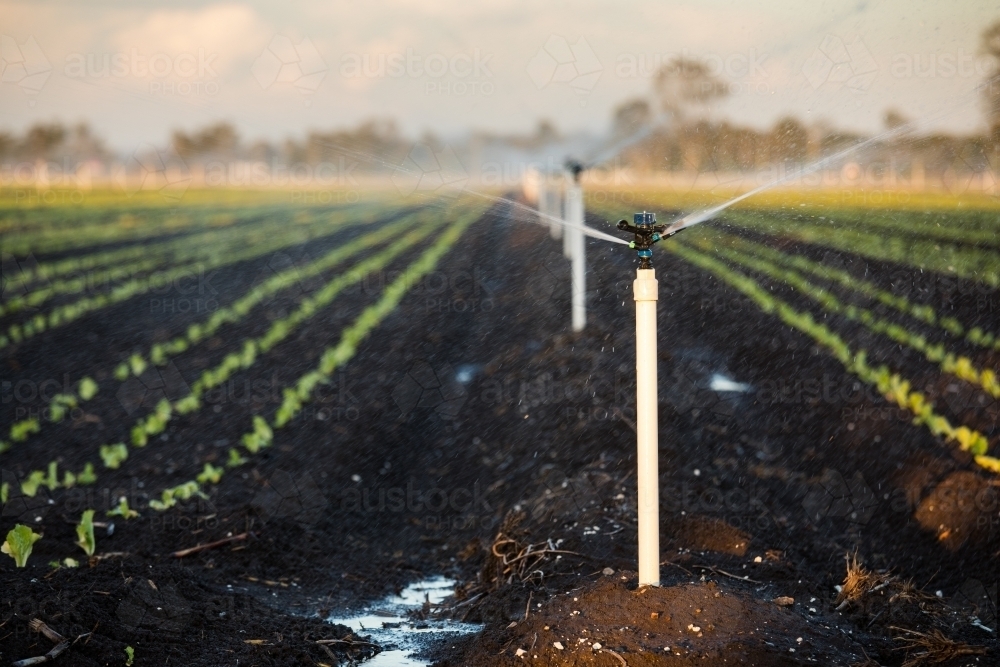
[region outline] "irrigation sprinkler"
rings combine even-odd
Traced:
[[[572,182],[567,185],[565,218],[569,224],[565,232],[568,243],[571,262],[571,277],[572,329],[578,332],[585,328],[586,320],[586,279],[585,236],[583,232],[585,221],[583,198],[580,177],[584,166],[578,162],[568,161],[567,167],[572,176]]]
[[[658,284],[651,262],[653,244],[673,234],[665,232],[667,225],[656,224],[655,212],[635,213],[632,225],[626,220],[619,221],[617,227],[634,235],[629,247],[637,250],[640,261],[633,287],[636,310],[636,372],[637,388],[636,419],[637,445],[637,505],[638,519],[639,585],[660,585],[659,503],[658,484],[658,417],[656,311]]]

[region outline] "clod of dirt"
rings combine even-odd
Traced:
[[[635,575],[627,572],[625,577],[602,577],[569,593],[554,596],[525,621],[472,638],[437,665],[476,665],[482,667],[525,664],[555,666],[588,664],[605,665],[693,665],[720,664],[724,658],[727,665],[766,665],[850,664],[863,658],[861,651],[851,651],[843,635],[765,600],[756,599],[724,582],[685,582],[670,586],[635,588]]]

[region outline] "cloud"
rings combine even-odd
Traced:
[[[221,77],[247,59],[256,57],[275,31],[262,20],[250,6],[234,4],[209,5],[201,9],[158,9],[146,15],[136,24],[118,31],[111,40],[115,49],[127,53],[134,49],[145,55],[164,53],[171,56],[182,54],[196,54],[200,51],[217,55],[211,66]]]

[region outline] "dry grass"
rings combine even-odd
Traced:
[[[959,657],[979,655],[985,655],[987,651],[985,647],[969,645],[949,639],[940,630],[934,629],[926,633],[895,627],[891,627],[899,633],[894,639],[902,643],[900,650],[904,650],[908,653],[902,667],[919,667],[923,665],[938,665]]]
[[[846,576],[836,600],[838,604],[837,610],[841,611],[852,603],[857,602],[866,595],[884,588],[894,580],[890,576],[869,571],[860,564],[856,555],[846,557]]]

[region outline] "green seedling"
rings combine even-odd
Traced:
[[[9,496],[10,483],[4,482],[0,486],[0,503],[5,504],[7,503]]]
[[[154,344],[150,351],[150,360],[157,366],[165,366],[167,362],[166,350],[162,344]]]
[[[128,364],[124,362],[115,367],[114,373],[114,377],[118,380],[123,382],[128,379],[130,373]]]
[[[250,453],[255,454],[264,448],[270,445],[273,439],[273,432],[271,428],[263,418],[256,414],[253,418],[253,425],[254,429],[252,433],[244,434],[242,438],[243,444]]]
[[[4,453],[10,449],[11,447],[10,443],[0,440],[0,453]]]
[[[69,471],[65,471],[64,473],[62,485],[63,487],[68,489],[73,487],[76,483],[77,478],[73,473]]]
[[[94,510],[88,509],[83,512],[80,523],[76,527],[76,533],[79,540],[75,543],[82,548],[88,557],[93,556],[96,545],[94,534],[93,518]]]
[[[107,512],[107,516],[117,516],[126,520],[139,517],[138,512],[130,508],[126,497],[123,496],[119,498],[119,502],[117,506]]]
[[[154,510],[159,511],[164,511],[173,507],[177,504],[177,502],[172,493],[172,489],[164,489],[161,495],[161,499],[151,499],[149,502],[149,507]]]
[[[48,464],[47,473],[44,484],[50,491],[57,489],[60,485],[58,477],[57,462],[53,461]]]
[[[81,485],[88,485],[96,483],[97,479],[93,464],[89,462],[84,465],[84,470],[77,475],[76,482]]]
[[[191,394],[181,399],[176,403],[175,408],[179,414],[188,414],[196,411],[201,407],[200,399],[195,394]]]
[[[10,429],[10,438],[15,442],[24,442],[31,434],[40,432],[40,425],[37,418],[30,418],[13,424]]]
[[[162,511],[174,507],[178,500],[188,500],[196,495],[203,498],[208,498],[200,490],[199,483],[193,480],[172,488],[164,490],[161,495],[161,500],[152,499],[149,504],[153,510]]]
[[[142,420],[134,426],[131,431],[131,441],[134,446],[139,447],[144,447],[148,442],[148,435]]]
[[[77,407],[77,402],[76,397],[70,394],[57,394],[51,400],[49,406],[49,420],[53,422],[59,422],[63,420],[71,409]]]
[[[105,466],[110,469],[117,469],[128,457],[128,448],[123,442],[111,445],[102,445],[100,448],[100,455]]]
[[[21,483],[21,490],[24,495],[30,497],[35,497],[40,486],[44,485],[46,476],[45,472],[37,470],[31,472],[27,478]]]
[[[199,484],[195,481],[189,481],[173,488],[172,493],[174,497],[183,500],[188,500],[197,495],[203,498],[208,498],[200,490]]]
[[[12,557],[15,561],[16,567],[21,568],[25,566],[33,548],[33,544],[41,538],[41,535],[33,532],[30,527],[18,523],[14,528],[9,531],[7,535],[6,540],[0,547],[0,551]]]
[[[234,468],[244,464],[249,460],[245,457],[241,456],[238,450],[232,447],[229,451],[227,463],[227,467]]]
[[[142,375],[142,374],[147,367],[147,363],[140,354],[132,354],[128,360],[129,368],[132,374],[137,377]]]
[[[69,568],[75,568],[79,567],[79,562],[78,560],[68,557],[61,562],[57,560],[49,562],[49,566],[54,569]]]
[[[214,466],[210,463],[206,462],[203,470],[195,479],[201,484],[211,483],[214,484],[218,484],[224,472],[223,468]]]
[[[97,383],[88,376],[83,378],[79,383],[78,390],[78,395],[81,400],[88,401],[92,399],[98,392],[99,388]]]
[[[131,667],[133,664],[135,653],[134,649],[130,646],[126,646],[124,650],[126,654],[127,658],[126,663],[125,662],[126,667]]]

